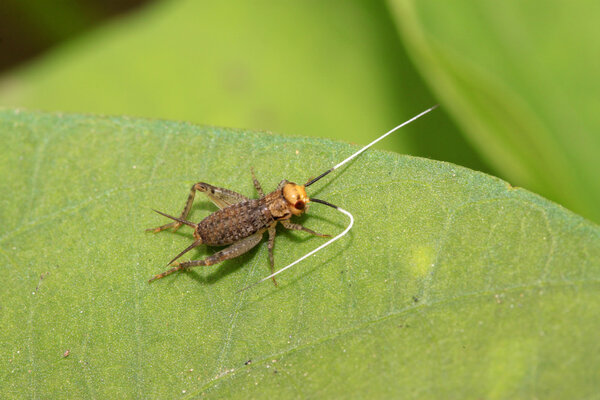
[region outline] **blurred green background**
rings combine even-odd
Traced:
[[[600,75],[600,1],[565,2],[553,0],[527,2],[402,0],[376,1],[209,1],[187,0],[158,1],[42,0],[35,1],[5,0],[0,5],[0,105],[54,111],[128,115],[191,121],[195,123],[273,131],[282,134],[326,137],[363,144],[432,104],[440,103],[442,108],[380,144],[379,148],[452,162],[499,176],[514,184],[541,194],[594,221],[600,221],[600,132]]]

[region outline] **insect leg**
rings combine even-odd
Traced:
[[[226,189],[213,186],[202,182],[199,182],[193,185],[184,208],[179,218],[182,219],[186,219],[191,209],[195,196],[196,191],[204,192],[212,202],[220,208],[224,208],[233,204],[248,200],[248,198],[236,192]],[[182,224],[181,222],[173,222],[154,228],[147,229],[146,231],[150,231],[157,233],[163,230],[173,227],[175,232]]]
[[[201,182],[198,183],[193,186],[199,191],[205,193],[210,200],[221,209],[244,201],[249,199],[247,197],[241,194],[228,189],[218,187],[214,186]]]
[[[253,183],[260,197],[261,198],[265,196],[262,188],[260,184],[255,175],[254,168],[252,167],[250,167],[253,180]]]
[[[177,271],[197,266],[209,266],[238,256],[247,252],[254,247],[261,241],[263,232],[258,232],[235,243],[216,253],[201,260],[195,260],[184,262],[177,262],[171,263],[174,267],[150,279],[149,282],[160,279]]]
[[[321,237],[331,237],[331,235],[323,234],[316,232],[305,227],[299,224],[297,224],[293,223],[288,220],[281,220],[282,225],[287,229],[294,230],[299,230]]]
[[[276,233],[276,224],[273,224],[272,226],[268,228],[269,239],[268,240],[268,249],[270,265],[272,275],[275,271],[274,270],[274,257],[273,252],[274,244]],[[272,277],[273,282],[277,287],[277,283],[274,277]]]

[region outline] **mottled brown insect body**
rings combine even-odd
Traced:
[[[181,225],[185,224],[194,228],[195,242],[175,257],[169,264],[174,264],[173,268],[154,277],[150,281],[159,279],[178,270],[201,265],[207,266],[236,257],[248,251],[259,243],[265,230],[269,232],[269,241],[268,246],[271,269],[274,270],[273,249],[277,223],[281,222],[285,228],[295,230],[302,230],[318,236],[325,237],[330,236],[317,233],[300,225],[292,223],[288,220],[294,215],[300,215],[306,211],[310,201],[303,186],[285,180],[281,181],[276,190],[265,196],[260,185],[252,171],[255,188],[260,195],[260,199],[249,199],[242,195],[227,189],[220,188],[201,182],[193,186],[181,216],[177,218],[158,212],[176,221],[148,231],[158,232],[170,228],[178,229]],[[191,208],[197,190],[206,194],[220,209],[205,218],[197,224],[185,220]],[[205,244],[211,246],[230,246],[202,260],[196,260],[180,263],[176,261],[179,257],[200,244]]]
[[[267,205],[264,198],[262,199],[254,199],[241,202],[215,212],[204,219],[199,223],[196,232],[202,240],[202,243],[211,246],[222,246],[231,244],[267,228],[275,222],[275,221]]]

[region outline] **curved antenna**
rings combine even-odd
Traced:
[[[244,291],[257,285],[281,273],[307,258],[336,241],[348,233],[354,223],[354,219],[351,213],[343,209],[325,201],[313,198],[309,201],[320,203],[331,207],[347,215],[350,219],[350,223],[343,232],[293,262],[270,275],[238,291],[238,293]],[[378,142],[397,130],[407,125],[437,108],[440,105],[435,105],[390,130],[344,160],[315,178],[308,181],[304,186],[307,187],[311,185],[330,173],[359,155]]]
[[[309,201],[319,203],[327,205],[334,208],[339,211],[345,214],[350,218],[350,222],[344,231],[339,234],[325,243],[316,248],[298,259],[290,264],[284,267],[270,275],[238,291],[238,293],[244,291],[257,285],[281,273],[326,247],[335,241],[346,235],[353,225],[354,219],[351,213],[343,209],[325,201],[313,198]]]
[[[410,119],[395,127],[387,132],[347,158],[330,169],[323,173],[317,177],[308,181],[304,186],[307,187],[311,185],[341,166],[354,158],[372,146],[392,133],[406,125],[407,125],[426,114],[436,109],[440,105],[435,105]]]

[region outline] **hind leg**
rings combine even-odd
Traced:
[[[184,262],[175,262],[171,264],[175,266],[174,267],[150,279],[149,282],[160,279],[177,271],[197,266],[209,266],[238,256],[247,252],[257,245],[261,241],[263,232],[258,232],[243,239],[212,255],[201,260],[195,260]]]
[[[190,212],[195,196],[196,190],[205,193],[210,200],[221,209],[248,199],[248,198],[240,194],[230,190],[213,186],[202,182],[199,182],[193,185],[183,210],[179,218],[185,220]],[[146,229],[146,231],[157,233],[163,230],[173,227],[175,232],[182,224],[181,222],[172,222],[155,228]]]

